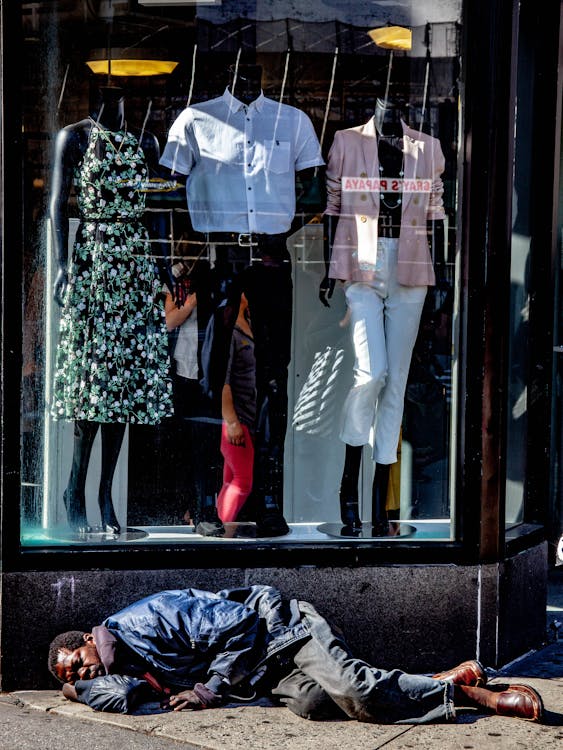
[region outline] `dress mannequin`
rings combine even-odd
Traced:
[[[372,488],[372,536],[385,536],[390,531],[386,507],[390,465],[397,460],[395,452],[401,422],[407,374],[427,286],[434,283],[434,274],[429,268],[419,277],[414,273],[391,284],[388,279],[408,264],[409,244],[420,243],[420,238],[406,236],[405,226],[427,222],[428,236],[435,237],[437,224],[442,225],[441,184],[438,176],[443,170],[443,157],[436,140],[406,128],[400,106],[378,98],[372,123],[342,132],[329,157],[329,206],[325,215],[325,258],[330,268],[320,285],[319,298],[326,306],[332,294],[336,277],[345,280],[348,305],[351,312],[353,333],[358,325],[367,332],[368,344],[358,345],[355,336],[356,360],[354,385],[344,405],[342,438],[346,443],[345,460],[340,489],[342,535],[357,535],[363,527],[359,512],[358,484],[363,447],[367,439],[367,426],[375,418],[376,434],[374,477]],[[390,187],[394,181],[399,185],[409,169],[418,177],[426,177],[436,195],[429,200],[424,194],[411,197]],[[380,180],[379,188],[365,187],[366,192],[355,192],[356,198],[345,197],[341,179],[343,175]],[[344,229],[338,238],[339,213],[345,224],[348,219],[371,228],[371,232],[350,244],[350,230],[347,226],[347,241],[342,241]],[[417,136],[428,141],[434,156],[425,163],[420,157],[410,164],[411,153],[417,153]],[[377,425],[385,420],[385,427],[396,445],[377,446],[386,442]],[[349,256],[368,258],[370,252],[379,259],[372,264],[349,260]],[[331,250],[337,242],[340,267],[337,271],[331,261]],[[425,264],[429,266],[430,250],[427,242]],[[396,269],[390,274],[386,253]],[[369,288],[376,304],[364,297]],[[373,361],[379,358],[387,361],[382,366]],[[358,410],[367,410],[367,416],[359,416]],[[417,208],[427,200],[427,210]],[[384,264],[378,268],[380,253]],[[398,246],[399,264],[395,260]],[[349,443],[344,435],[353,436]]]
[[[146,159],[158,160],[158,141],[146,132],[141,146],[125,122],[123,91],[116,87],[101,88],[102,100],[97,119],[87,118],[62,129],[56,139],[50,208],[54,253],[59,265],[54,285],[54,298],[61,307],[61,328],[54,385],[53,418],[74,421],[74,445],[71,472],[63,497],[69,524],[74,531],[90,532],[85,507],[85,483],[94,438],[100,427],[102,440],[102,463],[98,497],[103,529],[109,533],[119,533],[121,529],[114,510],[111,494],[112,483],[127,421],[154,423],[171,412],[171,388],[167,373],[166,331],[163,310],[159,310],[153,296],[161,284],[155,277],[148,236],[140,221],[144,206],[144,194],[135,187],[147,176]],[[81,220],[70,266],[68,260],[68,204],[76,180]],[[140,354],[155,363],[138,367],[142,374],[135,387],[145,400],[143,405],[132,400],[128,366],[132,361],[133,340],[139,343]],[[133,278],[137,287],[126,288]],[[140,321],[136,320],[138,310],[143,313]],[[147,402],[147,384],[152,394]],[[174,288],[172,280],[167,276],[166,281]]]

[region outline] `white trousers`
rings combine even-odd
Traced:
[[[355,360],[353,385],[347,396],[343,407],[340,439],[349,445],[358,446],[368,443],[371,429],[375,429],[373,457],[377,463],[390,464],[397,462],[397,450],[404,407],[404,397],[411,359],[419,328],[421,315],[427,290],[427,286],[409,287],[397,284],[397,239],[380,238],[377,247],[376,279],[372,282],[352,282],[346,285],[345,292],[350,312]]]

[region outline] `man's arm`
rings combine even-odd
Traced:
[[[169,707],[175,710],[190,709],[200,709],[220,705],[231,686],[239,682],[250,674],[257,661],[262,644],[259,633],[259,619],[256,612],[243,605],[232,603],[232,625],[220,633],[214,646],[215,655],[210,663],[208,670],[208,680],[204,683],[196,683],[193,690],[187,690],[170,697],[166,702]]]

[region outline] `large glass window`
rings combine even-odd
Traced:
[[[202,544],[220,539],[339,543],[452,538],[456,432],[458,162],[462,113],[459,93],[461,0],[376,3],[318,0],[305,3],[252,1],[60,0],[21,4],[24,39],[24,301],[21,516],[24,547],[171,542]]]

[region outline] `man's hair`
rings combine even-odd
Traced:
[[[48,668],[51,673],[59,682],[64,683],[57,673],[56,666],[59,659],[59,650],[66,649],[73,651],[81,646],[85,643],[84,639],[85,631],[73,630],[64,632],[55,637],[50,644],[48,656]]]

